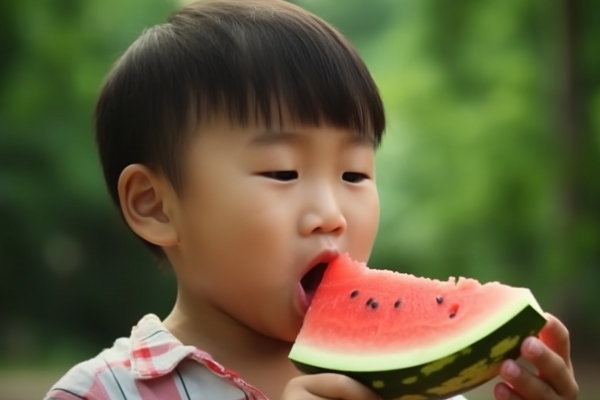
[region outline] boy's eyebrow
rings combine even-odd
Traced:
[[[252,139],[251,144],[254,145],[263,145],[288,142],[302,139],[305,135],[291,131],[285,131],[269,130],[261,133]],[[375,146],[375,142],[374,138],[368,135],[361,135],[357,133],[348,137],[347,143],[354,145],[373,147]]]

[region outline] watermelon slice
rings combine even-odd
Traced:
[[[370,387],[384,399],[419,400],[445,399],[467,391],[495,377],[503,360],[519,358],[520,345],[526,337],[538,334],[546,321],[543,311],[529,289],[511,287],[495,282],[482,284],[475,280],[463,278],[440,281],[390,271],[369,269],[366,264],[353,261],[348,255],[340,255],[329,264],[308,310],[301,330],[291,350],[289,357],[298,369],[306,373],[336,372],[347,375]]]

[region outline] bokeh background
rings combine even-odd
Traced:
[[[370,67],[385,100],[390,125],[377,159],[382,209],[381,227],[371,265],[439,278],[461,275],[530,287],[544,308],[562,318],[571,331],[574,363],[584,400],[600,399],[600,23],[600,3],[596,0],[505,0],[501,1],[369,0],[295,0],[340,28],[356,45]],[[122,224],[106,193],[93,143],[91,115],[98,89],[110,66],[145,27],[162,22],[179,4],[174,0],[2,0],[0,8],[0,400],[40,399],[47,388],[73,364],[92,356],[119,336],[128,335],[132,325],[146,312],[166,316],[174,299],[174,277],[160,268]],[[492,399],[488,385],[472,395],[474,399]]]

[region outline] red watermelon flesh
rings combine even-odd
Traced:
[[[473,279],[462,278],[445,281],[423,278],[391,271],[370,269],[363,263],[354,262],[348,255],[341,255],[330,263],[314,296],[292,354],[309,353],[322,355],[321,362],[332,368],[349,367],[348,356],[357,355],[356,362],[379,362],[381,367],[398,368],[414,364],[417,358],[422,362],[427,362],[461,349],[490,333],[509,320],[526,305],[530,305],[542,315],[541,309],[528,289],[512,287],[495,282],[482,284]]]

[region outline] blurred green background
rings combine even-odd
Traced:
[[[593,0],[505,0],[501,1],[365,0],[298,0],[294,1],[333,23],[354,42],[370,67],[385,100],[390,125],[377,160],[382,209],[381,227],[371,265],[440,278],[462,275],[531,288],[545,309],[561,317],[571,331],[575,368],[582,387],[582,400],[600,399],[600,293],[600,23],[600,2]],[[174,299],[173,276],[159,269],[140,243],[125,229],[105,190],[93,141],[91,115],[98,89],[110,66],[146,26],[162,22],[178,4],[175,0],[24,0],[0,2],[0,337],[0,399],[37,399],[72,364],[96,354],[119,336],[128,335],[132,325],[146,312],[166,316]],[[479,395],[481,399],[493,398],[489,390]]]

